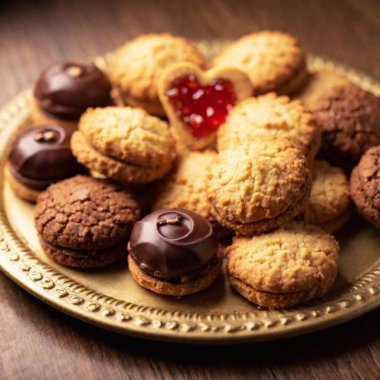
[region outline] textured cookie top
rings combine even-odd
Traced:
[[[305,221],[314,224],[321,224],[332,220],[340,216],[346,212],[350,204],[350,194],[348,181],[342,169],[330,165],[325,161],[316,160],[313,165],[312,174],[312,183],[310,199],[305,211]]]
[[[358,175],[362,190],[364,193],[366,200],[370,203],[372,207],[376,209],[380,212],[380,145],[375,147],[370,148],[362,157],[357,168]],[[378,222],[380,223],[380,219]]]
[[[207,181],[207,175],[208,169],[216,157],[215,151],[205,151],[203,152],[192,152],[179,158],[174,170],[163,184],[153,208],[154,210],[167,208],[168,209],[179,208],[193,211],[208,219],[211,217],[211,206],[208,200],[207,193],[208,186]]]
[[[99,180],[84,176],[76,176],[51,186],[39,196],[35,211],[35,222],[37,230],[44,240],[53,245],[60,247],[76,249],[99,249],[109,247],[129,238],[132,226],[140,216],[140,210],[133,196],[118,186],[107,181]]]
[[[308,161],[302,151],[285,139],[280,140],[270,135],[258,135],[255,139],[244,144],[221,151],[214,163],[209,169],[210,183],[209,189],[210,199],[215,209],[234,220],[238,220],[243,223],[253,222],[274,217],[284,212],[292,205],[296,203],[304,196],[309,179]]]
[[[154,167],[159,167],[172,162],[176,154],[175,149],[175,142],[171,135],[168,124],[156,117],[148,115],[145,111],[139,108],[123,107],[108,107],[102,108],[88,109],[85,114],[81,117],[79,124],[79,129],[94,148],[104,154],[134,165]]]
[[[220,127],[217,136],[217,141],[218,149],[222,150],[231,145],[239,146],[241,142],[254,139],[257,134],[269,134],[279,138],[285,137],[290,139],[304,147],[306,153],[316,153],[320,143],[320,131],[316,126],[312,114],[305,109],[300,101],[292,101],[286,96],[278,96],[271,93],[255,98],[249,98],[241,102],[230,111],[225,124]]]
[[[214,66],[236,66],[248,74],[254,87],[255,94],[260,94],[275,90],[279,87],[286,84],[296,73],[305,67],[305,56],[294,37],[284,33],[275,31],[263,31],[245,36],[234,42],[225,48],[220,54],[215,57],[214,62]]]
[[[251,238],[235,237],[232,245],[226,248],[225,252],[228,256],[228,270],[231,275],[257,290],[266,292],[279,293],[294,293],[317,287],[330,280],[336,275],[338,258],[340,249],[336,240],[329,234],[316,227],[308,226],[301,223],[293,223],[286,228],[275,231],[271,233],[257,236]]]
[[[317,123],[322,131],[322,147],[328,154],[331,149],[341,157],[355,162],[359,160],[361,156],[369,147],[380,144],[380,99],[371,93],[360,88],[352,83],[347,85],[335,86],[319,98],[313,110]]]
[[[157,82],[163,70],[173,63],[184,61],[189,62],[201,67],[205,67],[205,61],[198,49],[184,38],[176,37],[166,33],[164,34],[157,34],[143,35],[128,42],[117,51],[114,61],[110,69],[110,76],[112,81],[126,93],[135,98],[143,100],[149,99],[154,100],[157,98]]]

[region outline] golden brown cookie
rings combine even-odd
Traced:
[[[293,93],[301,87],[308,77],[305,54],[300,48],[296,39],[288,34],[276,31],[261,31],[261,32],[249,34],[232,43],[228,46],[219,54],[214,59],[213,66],[235,66],[246,72],[249,76],[253,85],[255,95],[273,91],[279,94],[288,94]]]
[[[162,72],[170,65],[177,62],[189,62],[201,67],[205,67],[205,60],[197,48],[186,39],[164,33],[162,34],[153,34],[143,35],[128,42],[117,51],[110,69],[109,74],[119,96],[124,104],[143,108],[149,113],[154,115],[163,116],[164,111],[158,98],[157,83]]]
[[[312,173],[312,182],[310,199],[304,213],[304,219],[306,223],[315,225],[320,227],[326,231],[331,233],[341,228],[348,221],[350,214],[350,198],[349,183],[342,169],[330,165],[325,161],[316,160],[313,164]]]
[[[297,101],[292,101],[286,96],[280,96],[270,93],[256,98],[252,97],[242,101],[231,111],[225,123],[219,129],[217,136],[217,146],[219,151],[223,150],[230,146],[239,146],[242,142],[255,140],[257,134],[265,134],[272,135],[280,139],[284,137],[289,139],[303,147],[305,153],[309,158],[313,158],[319,150],[321,139],[320,132],[316,125],[313,117],[311,113],[305,109],[301,102]]]
[[[255,139],[244,144],[231,147],[220,152],[215,162],[209,169],[209,197],[212,207],[212,214],[220,224],[242,235],[248,235],[270,231],[283,225],[291,220],[304,209],[310,193],[310,179],[307,159],[302,151],[288,140],[269,135],[257,135]]]
[[[63,265],[80,268],[88,268],[101,267],[110,264],[127,253],[127,244],[133,225],[138,219],[140,215],[140,210],[133,195],[114,183],[85,176],[75,176],[75,177],[56,183],[39,195],[34,213],[36,228],[40,238],[42,247],[46,253]]]
[[[179,142],[192,150],[198,150],[206,148],[214,142],[217,130],[224,121],[229,112],[237,103],[251,95],[252,87],[248,76],[237,68],[229,67],[217,68],[207,71],[203,71],[194,64],[183,62],[169,66],[162,74],[158,84],[159,97],[169,119],[174,135]]]
[[[176,155],[174,139],[172,137],[167,123],[155,117],[149,115],[141,109],[128,107],[109,107],[105,108],[89,109],[80,119],[78,132],[74,133],[71,143],[73,153],[81,163],[91,170],[107,177],[128,183],[146,183],[162,177],[170,170]]]
[[[250,301],[264,307],[272,309],[290,307],[325,295],[331,287],[335,279],[338,270],[339,244],[333,237],[326,232],[314,226],[308,226],[302,223],[292,223],[288,227],[277,230],[271,233],[250,238],[238,237],[233,238],[233,244],[224,250],[228,260],[227,271],[231,284],[241,295]]]

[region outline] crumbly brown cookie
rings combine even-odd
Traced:
[[[362,157],[358,165],[353,170],[350,181],[350,189],[352,198],[362,214],[378,228],[380,228],[380,145],[378,145],[369,149]]]
[[[201,274],[194,279],[187,282],[177,283],[169,282],[149,275],[141,270],[130,255],[128,257],[128,266],[134,280],[141,286],[155,293],[160,294],[179,297],[197,293],[209,287],[216,279],[220,275],[223,258],[222,250],[219,251],[218,257],[203,269]]]
[[[109,72],[112,81],[117,90],[118,95],[125,104],[144,108],[148,113],[161,116],[165,114],[158,97],[157,84],[162,72],[170,65],[177,62],[189,62],[194,64],[199,67],[205,67],[205,60],[197,48],[186,39],[164,33],[162,34],[149,34],[138,37],[128,42],[117,51]]]
[[[261,306],[272,309],[289,307],[322,296],[328,292],[334,282],[338,269],[339,245],[333,237],[319,228],[299,223],[292,223],[288,227],[277,230],[271,233],[250,238],[235,237],[232,245],[224,249],[228,259],[227,272],[232,286],[245,298]]]
[[[348,79],[334,71],[324,70],[318,70],[320,71],[311,72],[307,81],[304,85],[294,96],[299,99],[310,109],[314,108],[318,99],[318,98],[331,89],[331,88],[349,83]]]
[[[322,131],[322,141],[321,154],[334,164],[344,167],[351,166],[358,162],[363,153],[372,146],[380,144],[380,99],[373,94],[360,88],[353,84],[347,84],[334,87],[322,95],[318,100],[313,110],[317,123]]]
[[[38,197],[37,204],[35,208],[35,223],[37,231],[41,239],[51,246],[46,252],[54,257],[58,257],[62,263],[67,261],[67,265],[74,260],[77,264],[72,266],[89,266],[98,257],[102,258],[101,266],[107,261],[104,255],[108,253],[114,257],[118,257],[113,248],[119,250],[121,244],[126,245],[133,225],[140,216],[140,210],[133,196],[118,185],[106,181],[84,176],[77,176],[57,183],[51,186]],[[87,264],[83,264],[86,260],[86,251],[90,260]],[[66,256],[72,257],[65,261]]]
[[[306,223],[316,225],[328,232],[332,233],[339,229],[348,221],[350,214],[350,196],[349,183],[342,169],[330,165],[325,161],[317,160],[313,163],[312,174],[312,182],[310,199],[304,213],[304,219]]]
[[[231,67],[214,68],[205,72],[193,64],[182,62],[170,66],[162,73],[158,85],[159,97],[169,119],[173,134],[180,143],[192,150],[199,150],[209,147],[215,140],[217,130],[223,122],[231,109],[237,103],[251,95],[252,91],[252,86],[247,75],[239,69]]]
[[[167,123],[155,117],[149,115],[141,109],[126,107],[108,107],[104,108],[90,109],[80,119],[78,132],[74,133],[71,143],[73,153],[81,163],[91,170],[110,178],[129,183],[143,183],[150,182],[163,176],[170,170],[176,155],[175,143],[172,137]]]
[[[272,135],[278,138],[287,138],[300,145],[304,150],[306,155],[311,158],[315,156],[319,149],[321,141],[320,132],[316,125],[312,114],[304,108],[300,101],[292,101],[286,96],[278,96],[271,93],[255,98],[248,98],[237,105],[230,113],[224,125],[220,126],[217,136],[217,146],[219,151],[233,145],[238,147],[242,142],[254,140],[257,134],[265,134]]]
[[[212,207],[212,214],[220,224],[235,231],[237,234],[248,235],[270,231],[288,222],[304,209],[309,197],[310,187],[310,179],[307,159],[302,151],[288,140],[269,135],[257,135],[255,139],[244,144],[221,151],[214,163],[209,170],[209,197]]]
[[[279,94],[288,94],[293,93],[301,87],[308,77],[307,71],[305,54],[300,48],[296,39],[288,34],[276,31],[262,31],[244,36],[228,46],[219,54],[214,59],[213,66],[235,66],[244,71],[249,75],[254,88],[254,94],[257,95],[273,91]]]

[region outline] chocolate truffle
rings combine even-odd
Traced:
[[[80,117],[88,107],[105,107],[113,104],[111,96],[111,84],[106,74],[102,71],[93,63],[87,64],[82,64],[71,62],[64,62],[52,65],[43,72],[37,81],[34,88],[34,101],[32,109],[32,113],[35,123],[40,123],[55,120],[64,121],[74,123],[78,121]]]
[[[210,223],[200,215],[190,211],[173,209],[174,210],[158,210],[148,215],[134,225],[129,244],[129,268],[133,277],[139,285],[160,294],[181,296],[198,292],[211,285],[219,274],[221,265],[221,253],[218,249],[219,245]]]
[[[84,171],[84,167],[80,165],[72,154],[70,147],[70,143],[71,137],[75,129],[72,127],[65,127],[57,125],[43,125],[30,128],[22,132],[14,141],[8,158],[7,172],[7,176],[12,187],[16,194],[22,198],[31,202],[35,202],[39,193],[44,190],[50,185],[61,180],[75,175]]]

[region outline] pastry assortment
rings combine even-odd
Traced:
[[[286,308],[324,296],[331,288],[338,272],[339,244],[332,235],[350,220],[351,198],[361,214],[380,229],[380,99],[373,94],[343,79],[327,87],[324,74],[308,72],[305,55],[294,37],[278,31],[264,31],[245,36],[227,46],[208,63],[194,44],[185,39],[167,34],[153,34],[138,37],[122,46],[104,71],[93,64],[63,62],[50,66],[37,80],[31,105],[32,125],[15,138],[10,150],[6,171],[8,181],[15,194],[27,201],[36,203],[34,212],[35,224],[42,250],[57,263],[80,270],[106,267],[120,260],[127,261],[130,274],[139,286],[159,295],[182,297],[202,291],[213,292],[212,285],[219,276],[226,275],[232,287],[245,299],[264,308]]]

